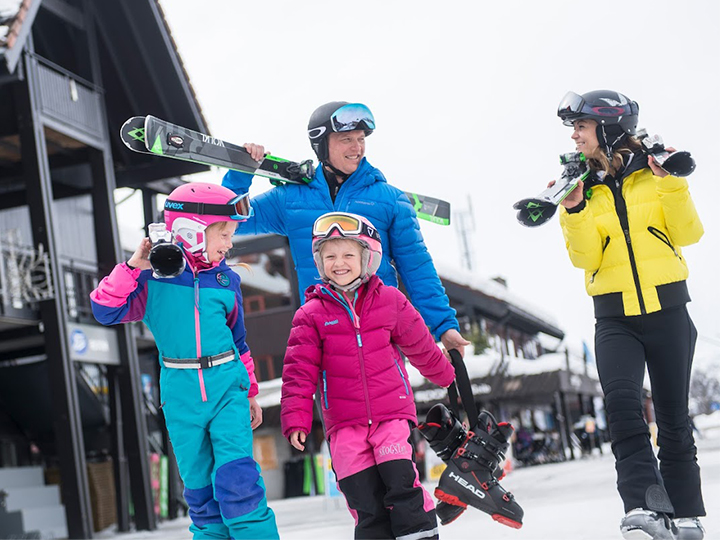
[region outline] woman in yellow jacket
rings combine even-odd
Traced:
[[[690,299],[687,286],[688,268],[680,247],[698,242],[704,231],[690,196],[686,179],[668,174],[645,152],[635,135],[638,119],[639,105],[616,91],[598,90],[581,95],[569,92],[559,106],[558,114],[565,124],[572,127],[577,151],[585,153],[592,174],[563,200],[560,221],[572,265],[584,270],[587,293],[593,297],[596,320],[595,349],[617,471],[617,485],[626,513],[620,524],[624,538],[701,540],[705,533],[697,517],[705,515],[695,445],[688,417],[688,401],[690,373],[697,333],[685,306]],[[643,417],[642,386],[646,365],[649,373],[658,431],[659,467],[651,446],[648,427]]]

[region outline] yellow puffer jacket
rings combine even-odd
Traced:
[[[605,182],[595,181],[586,183],[586,207],[575,213],[561,209],[560,221],[570,258],[574,266],[584,269],[587,293],[593,297],[596,317],[640,315],[683,304],[689,301],[686,283],[688,267],[679,247],[696,243],[703,234],[703,227],[690,196],[686,179],[672,176],[656,177],[649,168],[645,167],[631,173],[621,181],[622,197],[618,197],[618,182],[609,177]],[[634,159],[645,160],[645,156],[637,155]]]

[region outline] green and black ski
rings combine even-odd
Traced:
[[[311,182],[314,170],[311,160],[298,163],[267,154],[261,163],[256,162],[243,147],[162,120],[149,115],[132,117],[125,122],[121,129],[121,138],[127,147],[133,151],[213,166],[217,166],[268,178],[274,184],[290,183],[305,184]]]
[[[446,201],[410,192],[405,192],[412,203],[418,217],[427,221],[441,225],[450,225],[450,203]]]
[[[131,150],[136,152],[225,168],[268,178],[273,185],[292,184],[305,184],[311,182],[314,172],[312,159],[298,163],[267,154],[262,162],[256,162],[243,147],[165,121],[149,115],[131,117],[122,125],[120,134],[122,142]],[[410,192],[405,192],[412,204],[419,218],[437,224],[450,225],[450,202]]]
[[[560,154],[560,162],[564,167],[561,177],[555,184],[547,188],[534,198],[523,199],[517,202],[512,207],[518,211],[517,218],[520,223],[529,227],[539,226],[547,222],[555,213],[558,205],[575,189],[580,181],[584,181],[590,174],[585,157],[581,152]]]

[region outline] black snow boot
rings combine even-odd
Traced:
[[[455,416],[442,404],[437,404],[429,411],[425,423],[418,426],[433,450],[448,464],[434,493],[439,502],[435,510],[443,525],[455,520],[469,504],[491,515],[496,521],[514,528],[521,528],[524,511],[514,500],[513,496],[499,485],[498,480],[504,473],[499,466],[509,445],[508,439],[513,431],[512,426],[506,423],[498,424],[490,413],[484,411],[478,416],[477,433],[468,432]]]

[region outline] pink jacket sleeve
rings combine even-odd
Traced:
[[[408,358],[411,364],[418,369],[423,376],[439,386],[448,387],[453,381],[455,377],[455,372],[452,365],[437,345],[419,313],[399,290],[389,288],[397,297],[397,321],[392,333],[392,341],[399,346],[402,351]]]
[[[250,382],[250,387],[248,393],[248,397],[253,397],[257,396],[258,392],[258,385],[256,376],[254,372],[255,367],[253,359],[249,350],[246,353],[242,354],[240,358],[244,365],[248,373]]]
[[[318,332],[313,323],[312,318],[301,307],[295,314],[285,356],[282,376],[281,425],[283,435],[288,438],[291,433],[298,430],[310,433],[313,415],[313,396],[317,388],[322,354],[322,343]]]
[[[93,313],[97,321],[104,325],[110,325],[138,321],[142,320],[145,315],[147,304],[147,288],[145,284],[141,285],[137,282],[142,272],[138,269],[130,269],[125,262],[115,266],[111,273],[102,280],[96,289],[91,292],[90,296]]]

